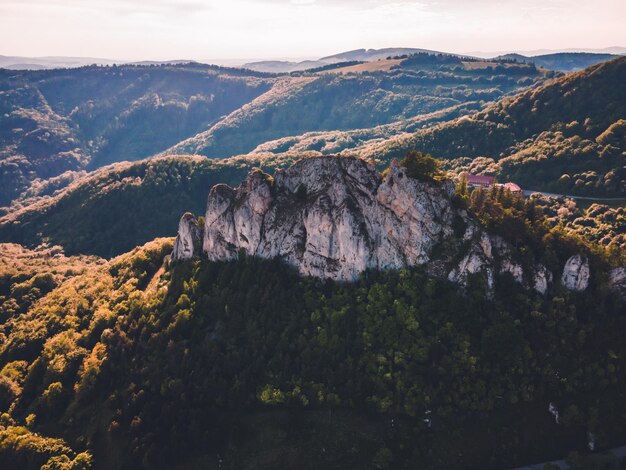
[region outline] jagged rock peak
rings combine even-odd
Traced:
[[[175,240],[174,246],[172,254],[172,259],[189,259],[200,255],[202,246],[202,228],[199,226],[198,221],[191,213],[187,212],[181,218],[179,223],[178,234]]]
[[[242,249],[248,254],[265,258],[280,257],[306,275],[345,281],[354,279],[367,268],[387,269],[429,262],[432,247],[452,234],[452,222],[455,214],[448,196],[451,188],[445,184],[426,183],[407,177],[402,168],[395,165],[383,176],[370,163],[358,158],[325,156],[308,158],[299,161],[286,170],[277,172],[274,179],[259,171],[253,171],[241,185],[234,189],[224,185],[215,186],[209,193],[203,239],[203,250],[210,260],[234,260]]]

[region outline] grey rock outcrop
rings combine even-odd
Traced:
[[[515,260],[513,248],[501,237],[488,234],[465,211],[454,206],[450,197],[453,187],[448,184],[432,184],[407,176],[406,169],[394,163],[383,176],[370,164],[358,158],[325,156],[302,159],[286,170],[277,171],[274,178],[258,170],[253,171],[236,189],[222,184],[214,186],[209,193],[204,225],[201,229],[191,214],[185,214],[181,220],[172,259],[177,260],[203,255],[214,261],[234,260],[242,253],[262,258],[281,258],[304,275],[349,282],[368,269],[391,269],[426,264],[430,273],[465,286],[470,275],[481,275],[489,288],[493,288],[499,274],[508,273],[518,282],[543,294],[547,292],[554,275],[539,263],[532,266],[523,266]],[[563,271],[562,280],[568,289],[585,290],[589,280],[589,262],[577,254],[569,259]]]
[[[542,265],[538,265],[533,276],[533,288],[538,292],[542,294],[546,293],[549,285],[553,279],[553,275],[546,267]]]
[[[494,281],[493,258],[493,252],[491,238],[485,233],[481,233],[477,242],[473,243],[469,251],[462,259],[457,266],[449,272],[448,277],[450,281],[458,283],[462,285],[466,284],[468,275],[472,274],[483,273],[486,275],[487,286],[493,289]],[[466,236],[470,239],[476,232],[476,228],[472,226],[470,235],[466,230]]]
[[[577,254],[570,257],[567,261],[564,267],[561,279],[565,287],[570,290],[580,292],[587,289],[589,282],[590,272],[588,259],[579,254]]]
[[[401,167],[393,167],[383,178],[373,166],[358,158],[321,157],[301,160],[285,171],[277,172],[274,181],[260,171],[253,171],[237,190],[224,185],[214,186],[209,196],[205,221],[203,250],[210,260],[235,259],[241,249],[250,255],[266,258],[281,257],[305,275],[346,281],[352,280],[368,268],[385,269],[425,263],[429,260],[433,246],[452,234],[451,222],[455,215],[445,188],[421,182],[406,176]]]
[[[181,218],[179,223],[178,234],[175,240],[172,255],[172,259],[177,260],[189,259],[200,255],[202,246],[202,230],[198,225],[197,219],[190,213],[185,213]]]
[[[619,268],[612,269],[609,274],[609,282],[610,288],[619,294],[622,299],[626,300],[626,268],[622,267],[617,267]]]

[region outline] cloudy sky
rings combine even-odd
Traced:
[[[119,59],[196,59],[306,58],[317,57],[351,49],[402,46],[457,52],[579,48],[601,48],[611,46],[626,46],[626,0],[275,0],[0,0],[0,54],[32,56],[55,55],[100,57]]]

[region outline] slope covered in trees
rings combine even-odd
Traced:
[[[624,165],[626,100],[624,80],[626,58],[619,58],[578,73],[558,78],[541,86],[490,105],[481,111],[481,102],[469,103],[385,125],[358,130],[314,132],[268,141],[254,149],[253,154],[278,156],[296,152],[315,154],[355,154],[378,161],[383,166],[393,157],[401,157],[408,149],[417,149],[447,159],[446,167],[457,172],[465,171],[495,174],[503,181],[514,180],[526,188],[558,193],[602,197],[623,197],[625,189]],[[457,58],[444,56],[438,60],[461,61]],[[409,57],[407,62],[423,60],[419,57]],[[467,62],[474,67],[481,63]]]
[[[164,157],[132,163],[119,163],[78,178],[68,186],[48,196],[34,196],[22,202],[23,207],[16,207],[0,219],[0,240],[35,246],[43,242],[62,245],[68,253],[89,253],[107,257],[123,253],[160,235],[175,234],[180,214],[186,211],[203,212],[207,193],[215,183],[239,181],[250,169],[255,162],[243,160],[223,162],[214,161],[201,157]]]
[[[417,116],[471,101],[488,101],[543,79],[545,74],[528,65],[513,68],[502,66],[468,70],[459,60],[454,64],[429,63],[426,57],[419,66],[408,63],[392,71],[354,75],[308,73],[283,76],[190,63],[153,66],[132,65],[37,71],[0,70],[0,206],[9,204],[33,183],[58,176],[64,172],[97,168],[113,162],[138,160],[169,149],[168,154],[195,153],[221,158],[248,152],[267,140],[319,130],[351,129],[375,126]]]
[[[556,79],[542,86],[502,100],[477,113],[378,144],[366,145],[359,150],[364,156],[384,160],[403,154],[406,149],[415,148],[452,161],[449,167],[458,169],[467,168],[496,174],[503,180],[512,180],[528,188],[572,194],[588,195],[623,196],[626,190],[624,168],[626,143],[624,136],[626,109],[626,58],[622,57]]]
[[[527,64],[472,63],[468,65],[457,56],[419,54],[398,59],[399,64],[389,70],[341,74],[341,69],[310,73],[295,74],[289,78],[282,78],[271,91],[227,117],[206,131],[171,148],[167,153],[184,154],[200,154],[212,157],[225,157],[249,152],[263,142],[313,131],[329,131],[368,128],[415,117],[472,101],[490,101],[544,79],[546,74]]]
[[[591,432],[599,449],[624,440],[625,314],[619,299],[607,286],[608,252],[551,228],[533,204],[493,191],[466,198],[460,187],[458,198],[485,228],[519,244],[519,257],[531,250],[553,271],[574,253],[585,253],[590,259],[591,281],[586,293],[573,293],[562,287],[558,274],[545,296],[523,289],[508,273],[499,276],[492,292],[480,276],[470,277],[465,292],[448,281],[431,277],[421,268],[365,273],[356,283],[342,284],[303,278],[278,261],[263,261],[244,256],[230,264],[195,260],[171,264],[164,258],[172,251],[172,239],[158,239],[110,261],[60,255],[51,266],[41,266],[48,258],[13,246],[0,251],[0,260],[7,266],[17,251],[35,261],[27,269],[18,263],[0,283],[0,463],[28,468],[62,463],[102,468],[240,468],[253,462],[257,468],[295,467],[302,468],[469,468],[502,468],[560,457],[569,450],[584,447]],[[552,402],[562,414],[558,425],[547,410]]]
[[[116,161],[140,159],[161,151],[181,140],[195,134],[269,89],[273,80],[250,71],[187,64],[176,66],[145,67],[135,66],[89,67],[43,71],[18,71],[0,70],[0,205],[6,205],[35,178],[50,178],[68,170],[99,167]]]

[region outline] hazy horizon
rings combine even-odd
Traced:
[[[120,60],[171,60],[184,59],[204,61],[293,60],[316,58],[349,50],[365,48],[412,47],[457,53],[543,50],[600,49],[626,46],[626,3],[616,0],[602,0],[592,4],[578,0],[547,0],[509,1],[487,0],[464,1],[460,0],[418,1],[404,0],[232,0],[228,2],[188,0],[181,2],[170,0],[0,0],[0,38],[3,55],[33,57],[54,56],[106,58]]]
[[[217,59],[197,57],[165,57],[156,59],[151,57],[105,57],[93,55],[78,56],[48,55],[30,56],[14,54],[4,51],[0,51],[0,57],[17,57],[25,59],[90,59],[121,63],[136,62],[155,62],[182,61],[186,60],[219,65],[240,65],[251,62],[260,61],[276,61],[295,62],[311,60],[317,60],[323,57],[351,51],[345,50],[338,50],[330,54],[320,54],[308,56],[277,56],[226,58]],[[554,53],[586,52],[593,53],[626,54],[626,46],[613,45],[608,47],[592,48],[583,47],[577,48],[518,50],[476,51],[462,51],[438,50],[438,52],[462,54],[484,58],[491,58],[499,55],[510,54],[518,54],[530,56],[535,56]],[[376,49],[419,48],[419,46],[391,45]],[[368,49],[374,48],[364,47],[353,50]]]

